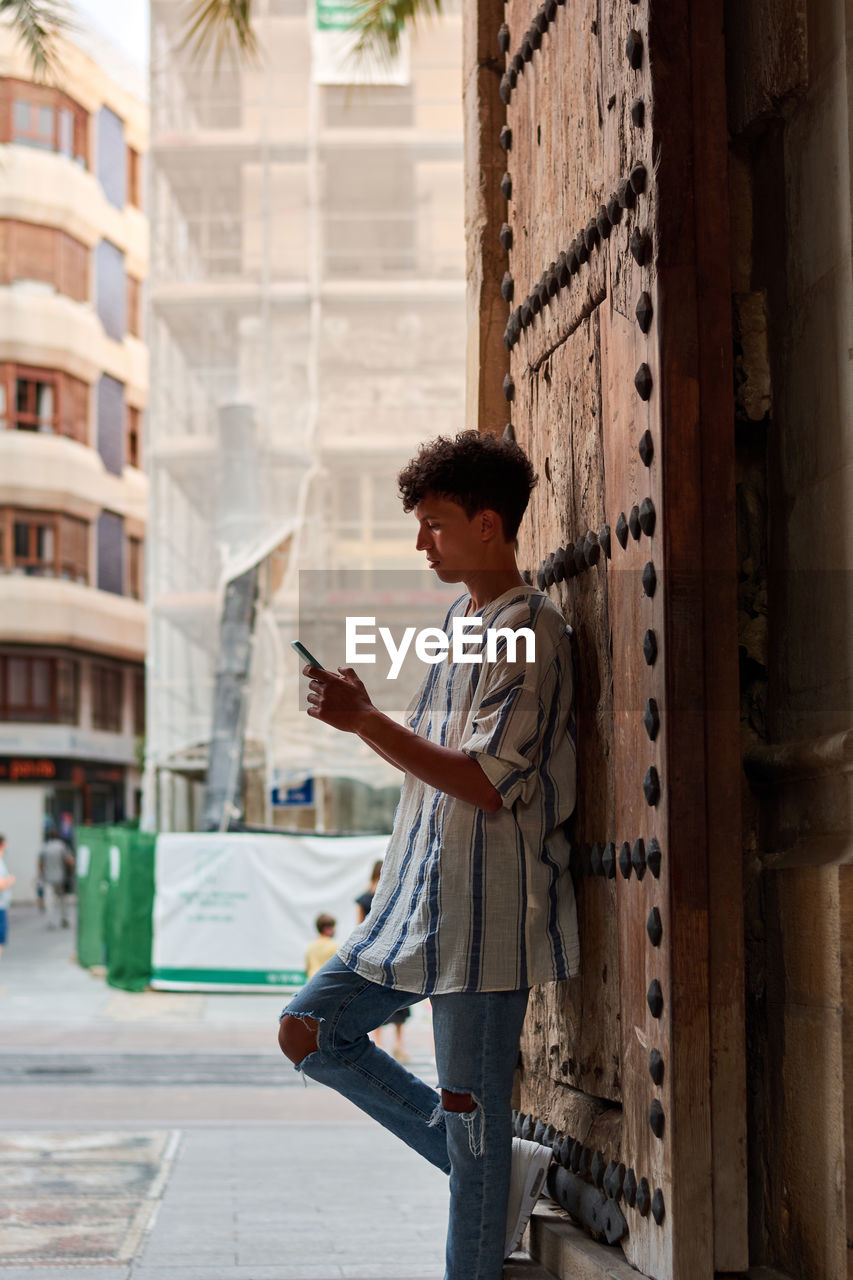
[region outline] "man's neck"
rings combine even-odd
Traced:
[[[471,598],[468,611],[473,614],[516,586],[524,586],[524,581],[515,563],[502,568],[480,571],[465,579],[465,585]]]

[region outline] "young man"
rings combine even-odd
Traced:
[[[446,1280],[498,1280],[506,1254],[517,1247],[551,1154],[545,1148],[511,1139],[511,1092],[529,986],[575,973],[578,961],[576,913],[563,826],[575,806],[575,759],[570,642],[565,620],[547,597],[524,582],[516,564],[514,541],[535,480],[528,458],[516,444],[471,431],[426,445],[398,476],[404,507],[418,519],[417,545],[441,581],[465,585],[444,624],[447,637],[469,618],[468,656],[480,649],[481,662],[445,660],[429,667],[402,726],[378,711],[352,669],[335,674],[309,667],[308,715],[359,737],[405,774],[393,831],[370,914],[282,1014],[279,1041],[283,1051],[304,1073],[337,1089],[451,1176]],[[366,1033],[396,1009],[428,996],[432,1002],[439,1094],[372,1044]],[[536,650],[527,661],[523,636],[515,648],[501,635],[488,661],[488,629],[530,630]]]

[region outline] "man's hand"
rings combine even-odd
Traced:
[[[501,797],[477,762],[462,751],[444,747],[419,736],[407,726],[401,725],[375,708],[362,682],[351,668],[338,668],[339,675],[308,666],[302,672],[310,678],[307,714],[341,730],[355,733],[378,754],[401,771],[412,773],[430,786],[492,813],[502,808]]]
[[[365,714],[374,709],[365,687],[352,668],[338,668],[338,674],[307,666],[302,673],[310,677],[307,714],[343,731],[357,732]]]

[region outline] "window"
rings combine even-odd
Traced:
[[[57,413],[56,376],[47,374],[41,376],[31,374],[15,377],[15,394],[13,428],[20,430],[54,433],[56,429]]]
[[[46,150],[58,150],[56,132],[57,126],[55,108],[50,105],[40,105],[19,99],[14,101],[13,120],[13,142]]]
[[[55,228],[13,219],[0,220],[0,284],[9,285],[19,281],[37,281],[51,286],[58,292],[78,302],[88,301],[90,292],[89,283],[89,251],[86,245],[65,232]]]
[[[12,142],[17,144],[55,152],[87,167],[88,157],[88,113],[59,89],[9,77],[4,77],[0,83],[0,142]]]
[[[128,595],[137,600],[142,600],[144,596],[144,544],[140,538],[128,537]]]
[[[79,680],[80,670],[79,663],[73,659],[56,659],[56,719],[58,723],[69,724],[77,724],[79,720]]]
[[[133,672],[133,702],[134,732],[136,736],[144,736],[146,720],[145,713],[145,675],[144,670],[138,670]]]
[[[76,378],[63,374],[60,378],[60,430],[63,435],[88,446],[90,440],[89,419],[90,390],[88,384]]]
[[[59,576],[67,580],[88,584],[89,580],[89,524],[84,520],[63,514],[58,517],[58,554]]]
[[[14,568],[30,576],[56,576],[56,537],[55,518],[34,516],[24,517],[22,515],[13,522],[13,538]]]
[[[126,459],[129,466],[140,468],[142,464],[141,439],[142,411],[136,407],[127,406],[127,432]]]
[[[62,107],[59,112],[58,127],[59,125],[58,146],[60,153],[70,158],[74,158],[74,113],[67,108]]]
[[[124,384],[104,373],[98,383],[97,396],[97,445],[100,456],[107,470],[114,475],[121,475],[124,466],[127,425],[124,392]]]
[[[97,585],[99,589],[120,595],[124,593],[124,520],[120,515],[107,511],[102,511],[97,521]]]
[[[63,578],[85,584],[89,582],[89,526],[85,520],[63,514],[11,508],[0,508],[0,571],[38,577]]]
[[[92,724],[95,729],[113,732],[121,732],[123,721],[123,672],[120,668],[99,664],[93,664],[91,670],[92,694]]]
[[[107,200],[119,209],[123,209],[127,199],[127,164],[123,122],[120,117],[107,107],[102,107],[97,116],[97,174]]]
[[[6,652],[0,654],[0,721],[6,721],[77,724],[79,720],[79,662],[70,658]]]
[[[85,444],[89,444],[89,385],[81,380],[60,372],[23,366],[0,364],[0,431],[8,428],[45,433],[59,433]]]

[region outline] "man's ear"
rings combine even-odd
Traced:
[[[481,526],[481,533],[484,541],[489,541],[495,538],[503,539],[503,523],[499,513],[491,509],[487,508],[482,510],[480,514]]]

